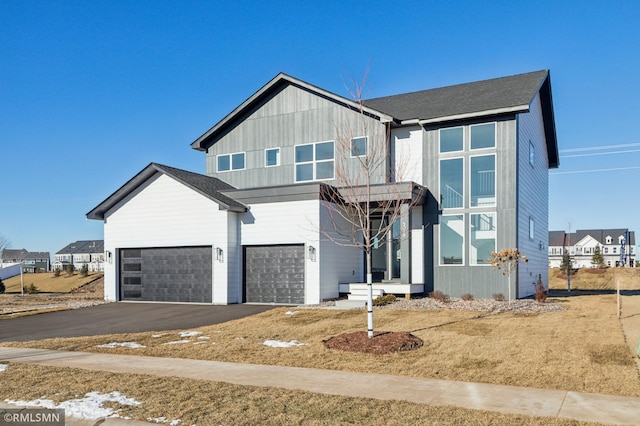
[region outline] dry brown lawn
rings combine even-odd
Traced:
[[[218,325],[199,328],[201,335],[181,338],[176,331],[48,340],[16,343],[15,346],[201,359],[236,362],[308,367],[535,387],[631,396],[640,396],[640,377],[631,352],[626,344],[616,312],[616,296],[604,294],[551,298],[550,302],[567,306],[566,311],[533,314],[487,313],[451,310],[429,311],[375,310],[375,330],[410,332],[424,341],[424,346],[417,350],[386,355],[353,353],[327,349],[322,342],[338,334],[362,330],[366,324],[366,312],[362,310],[297,309],[294,315],[287,314],[291,309],[279,308],[254,316]],[[121,348],[109,349],[96,347],[110,342],[136,342],[147,347],[138,349]],[[263,344],[264,340],[297,341],[305,345],[291,348],[273,348]],[[181,340],[186,342],[169,344]]]
[[[571,290],[616,290],[616,281],[619,280],[621,290],[640,290],[640,268],[608,268],[603,270],[583,268],[571,276]],[[566,273],[557,268],[549,268],[549,288],[557,290],[567,290],[567,278]]]
[[[138,406],[120,406],[114,403],[104,404],[118,410],[120,415],[145,421],[162,417],[170,421],[180,419],[183,425],[337,425],[355,424],[388,425],[424,424],[437,425],[585,425],[589,423],[558,419],[507,414],[447,406],[431,406],[399,401],[383,401],[360,398],[334,396],[275,388],[243,386],[216,382],[145,375],[130,375],[23,364],[12,364],[2,373],[2,385],[0,389],[0,399],[29,400],[43,397],[52,400],[57,404],[63,401],[83,397],[87,392],[99,391],[103,393],[117,391],[142,403]]]
[[[98,278],[103,276],[103,273],[90,273],[86,278],[77,272],[70,276],[63,272],[59,277],[55,277],[54,273],[25,273],[22,278],[25,288],[31,284],[37,287],[39,292],[46,293],[66,293]],[[21,276],[19,275],[3,280],[6,287],[6,293],[21,293]]]

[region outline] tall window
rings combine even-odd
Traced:
[[[446,159],[440,161],[440,182],[441,208],[463,208],[463,174],[464,162],[462,158],[456,158],[454,159]]]
[[[440,265],[463,265],[464,240],[464,215],[448,215],[441,218],[440,231]]]
[[[295,146],[295,181],[300,182],[318,180],[326,180],[334,178],[334,141],[322,142]]]
[[[491,123],[487,124],[475,125],[470,126],[471,148],[472,149],[492,148],[495,147],[495,123]]]
[[[530,140],[529,142],[529,162],[532,167],[534,167],[535,161],[535,151],[533,143]]]
[[[495,206],[496,202],[495,185],[495,155],[481,156],[471,157],[471,207],[488,206]]]
[[[535,240],[535,222],[533,218],[531,217],[529,217],[529,238],[531,241]]]
[[[482,213],[480,214],[471,214],[470,217],[470,262],[471,265],[489,265],[488,259],[491,258],[491,253],[496,251],[496,213]]]
[[[278,166],[280,163],[280,148],[273,148],[269,149],[265,149],[265,167],[271,167]]]
[[[351,139],[351,157],[359,157],[367,155],[367,137],[359,137]]]
[[[221,155],[217,155],[217,172],[223,172],[233,170],[240,170],[245,169],[245,153],[244,152],[240,153],[237,153]]]
[[[457,128],[440,129],[440,151],[441,153],[458,151],[462,151],[464,146],[463,141],[463,127],[455,127]]]

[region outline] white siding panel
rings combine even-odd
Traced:
[[[105,263],[105,298],[109,300],[117,300],[117,256],[119,248],[139,247],[213,246],[215,255],[215,247],[227,247],[227,216],[235,214],[219,210],[218,204],[165,175],[159,174],[150,179],[133,193],[106,214],[104,234],[105,250],[112,252],[111,261]],[[226,274],[227,262],[222,263],[214,260],[213,275],[219,279],[213,281],[222,287],[213,287],[214,302],[219,303],[229,303],[228,299],[217,296],[220,291],[226,296],[226,280],[220,281]]]
[[[423,211],[422,206],[414,206],[411,211],[412,219],[412,227],[410,235],[411,251],[411,283],[419,284],[424,282],[424,231],[422,225],[422,217]]]
[[[422,127],[393,129],[391,133],[391,149],[394,156],[393,161],[394,165],[395,181],[412,181],[422,185],[423,152],[422,147]]]

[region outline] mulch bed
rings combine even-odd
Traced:
[[[423,341],[419,338],[407,332],[375,332],[373,337],[369,338],[366,331],[347,333],[336,336],[324,341],[325,346],[330,349],[334,349],[352,352],[357,352],[381,355],[413,350],[418,349],[423,346]]]

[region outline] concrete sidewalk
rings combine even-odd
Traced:
[[[326,394],[389,400],[403,400],[420,404],[449,405],[508,413],[537,416],[545,416],[613,424],[640,424],[640,398],[625,397],[558,390],[526,388],[520,387],[373,374],[368,374],[331,370],[232,363],[199,360],[47,350],[37,349],[0,347],[0,362],[28,363],[122,373],[132,373],[189,378],[255,386],[268,386]]]

